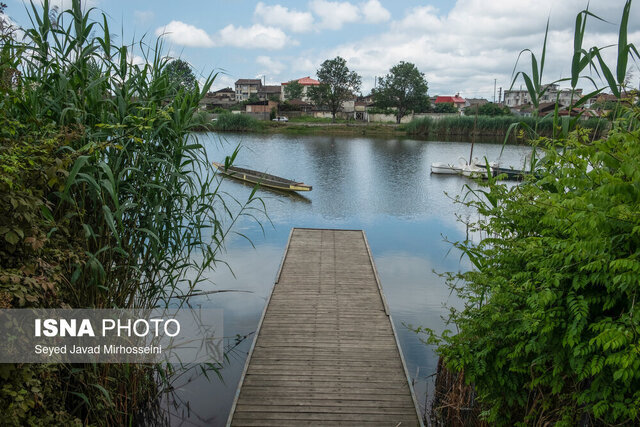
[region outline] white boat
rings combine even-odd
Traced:
[[[448,163],[437,162],[431,163],[431,173],[434,174],[461,175],[464,168],[468,165],[464,159],[460,158],[461,162],[456,165]]]
[[[455,165],[437,162],[431,164],[431,174],[441,174],[458,175],[462,173],[463,167],[467,165]]]
[[[476,178],[487,178],[492,168],[500,166],[494,162],[489,163],[489,173],[486,166],[486,163],[479,163],[477,158],[475,158],[470,165],[465,165],[462,171],[462,175],[467,177]]]

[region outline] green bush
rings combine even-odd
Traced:
[[[233,131],[237,132],[254,131],[260,129],[260,124],[258,120],[253,117],[246,114],[224,114],[218,116],[216,121],[213,123],[212,128],[217,131]]]
[[[475,268],[465,273],[448,275],[449,284],[465,302],[465,308],[451,315],[460,333],[445,336],[439,350],[452,370],[464,371],[467,382],[474,384],[483,405],[488,408],[489,420],[500,424],[558,422],[565,426],[589,423],[638,425],[640,420],[640,231],[640,110],[636,108],[615,124],[606,139],[593,141],[585,130],[572,132],[561,148],[547,138],[538,142],[545,154],[538,171],[541,179],[513,187],[493,181],[481,184],[488,188],[472,192],[472,200],[464,203],[477,209],[481,219],[471,226],[485,237],[478,244],[468,241],[455,244],[469,257]]]
[[[445,136],[452,135],[470,137],[474,130],[479,134],[500,137],[504,137],[512,126],[517,125],[530,138],[534,138],[538,135],[552,137],[554,130],[554,119],[550,117],[539,119],[531,117],[497,116],[493,117],[487,116],[464,116],[453,116],[439,118],[425,117],[412,120],[405,127],[408,134],[426,136]],[[604,119],[591,118],[586,120],[581,120],[578,124],[581,128],[592,130],[595,136],[603,134],[608,127],[608,121]]]
[[[147,63],[132,65],[130,45],[113,45],[106,15],[93,21],[91,11],[83,12],[79,0],[72,1],[72,9],[57,14],[46,1],[29,6],[32,28],[25,28],[18,39],[7,33],[0,34],[0,274],[0,308],[42,307],[55,308],[152,308],[185,301],[204,279],[202,274],[214,265],[228,230],[247,206],[241,203],[233,216],[218,190],[219,182],[206,150],[191,132],[204,120],[198,113],[198,104],[212,83],[211,79],[190,89],[172,84],[160,40],[152,50],[141,43]],[[160,394],[166,372],[160,365],[6,365],[1,368],[0,411],[3,425],[66,424],[80,421],[90,425],[131,425],[137,413]]]

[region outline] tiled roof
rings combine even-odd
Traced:
[[[281,86],[277,85],[265,85],[267,86],[262,86],[261,91],[261,92],[268,93],[278,93],[278,95],[281,91]]]
[[[435,101],[435,103],[464,103],[466,102],[464,98],[453,96],[438,96]]]
[[[289,101],[288,100],[289,104],[300,106],[311,106],[311,104],[305,102],[299,99],[293,99]]]
[[[320,83],[319,81],[311,78],[308,76],[298,79],[296,81],[302,85],[319,85]],[[286,83],[282,83],[282,85],[285,85],[292,82],[284,82]],[[294,81],[296,80],[291,80]]]
[[[238,79],[235,83],[236,85],[247,84],[254,84],[261,85],[261,80],[259,79]]]

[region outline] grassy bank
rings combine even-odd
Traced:
[[[357,136],[370,136],[391,137],[404,136],[408,134],[398,126],[379,123],[367,123],[340,121],[332,124],[331,119],[291,120],[287,123],[282,123],[258,120],[250,116],[242,114],[220,114],[215,121],[208,122],[202,121],[197,125],[196,130],[201,131],[230,132],[251,132],[258,133],[298,135],[324,135]]]
[[[526,138],[532,138],[530,129],[534,129],[539,136],[552,137],[554,130],[554,122],[552,117],[537,120],[531,117],[498,116],[500,117],[479,116],[476,123],[476,118],[472,116],[456,116],[437,119],[427,117],[414,120],[404,126],[407,135],[427,137],[440,137],[444,138],[453,136],[467,139],[471,139],[475,130],[476,136],[485,137],[493,137],[500,140],[504,138],[512,125],[518,124],[521,133],[513,133],[512,142],[518,136]],[[591,118],[580,122],[581,128],[592,130],[596,137],[601,136],[608,125],[608,120]]]
[[[319,135],[354,136],[368,136],[393,137],[404,136],[407,134],[394,125],[390,125],[373,123],[354,123],[350,124],[342,123],[291,123],[287,124],[277,123],[265,123],[260,131],[267,133],[278,133],[294,135]]]

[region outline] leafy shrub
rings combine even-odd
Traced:
[[[29,6],[33,28],[25,28],[18,39],[9,34],[0,34],[0,272],[0,308],[32,307],[79,308],[148,308],[168,305],[177,298],[185,302],[203,279],[203,273],[213,265],[230,227],[251,201],[241,202],[233,215],[217,190],[219,183],[206,151],[191,134],[202,119],[197,113],[198,104],[213,82],[208,78],[201,87],[184,88],[171,83],[160,40],[152,50],[141,43],[147,62],[138,66],[130,62],[130,47],[113,45],[106,15],[93,21],[91,10],[83,12],[79,0],[73,0],[71,9],[58,14],[46,1]],[[162,367],[145,365],[7,365],[1,368],[0,410],[3,425],[72,424],[77,417],[89,425],[132,425],[136,413],[159,395],[159,378],[166,374]]]
[[[485,116],[478,116],[476,121],[475,116],[452,116],[439,118],[426,117],[415,119],[408,123],[405,128],[408,134],[428,136],[428,135],[437,136],[455,135],[460,136],[470,136],[475,129],[479,134],[488,135],[493,135],[497,137],[504,137],[513,125],[519,125],[522,129],[533,130],[526,132],[531,139],[537,135],[552,136],[554,131],[554,117],[539,119],[531,117],[497,116],[493,117]],[[582,128],[592,130],[595,136],[601,135],[608,127],[608,121],[604,119],[592,118],[580,121],[578,125]]]
[[[235,131],[237,132],[254,131],[258,129],[260,125],[257,119],[246,114],[223,114],[218,116],[217,120],[213,124],[213,129],[217,131]]]
[[[477,208],[482,218],[472,226],[487,237],[477,244],[467,241],[455,244],[473,261],[475,270],[448,276],[450,285],[466,303],[463,310],[452,314],[451,320],[460,328],[457,335],[446,335],[439,351],[453,370],[464,370],[467,381],[474,384],[483,404],[489,409],[490,421],[510,425],[515,422],[537,423],[543,420],[575,426],[587,419],[607,424],[640,422],[640,304],[640,163],[640,109],[635,109],[616,123],[607,138],[593,142],[585,131],[572,132],[561,150],[550,140],[539,141],[546,155],[540,166],[541,179],[515,187],[489,181],[484,189],[471,193],[477,197],[463,203]]]

